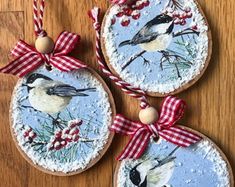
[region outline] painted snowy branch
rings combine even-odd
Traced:
[[[34,141],[31,143],[32,147],[35,146],[42,145],[46,145],[47,143],[48,142],[44,142]]]
[[[130,58],[125,64],[122,68],[122,70],[123,70],[131,64],[135,59],[139,57],[145,53],[147,52],[144,50],[140,52],[131,57]]]
[[[100,139],[92,139],[84,138],[80,137],[79,140],[81,142],[93,142],[98,140]]]
[[[173,37],[176,37],[188,34],[194,34],[198,35],[201,33],[199,32],[198,32],[190,28],[187,28],[181,31],[179,31],[175,33],[173,33]]]

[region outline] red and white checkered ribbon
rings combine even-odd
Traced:
[[[111,3],[115,4],[119,4],[120,5],[125,4],[131,0],[110,0],[111,2]]]
[[[38,37],[39,36],[43,37],[41,36],[46,36],[47,34],[45,30],[43,30],[43,17],[45,5],[45,0],[42,0],[38,3],[39,0],[33,0],[33,11],[34,21],[34,25],[35,35]]]
[[[32,71],[36,69],[45,63],[46,65],[54,67],[62,71],[68,72],[74,70],[81,68],[88,67],[80,61],[72,57],[66,55],[71,52],[80,39],[79,35],[65,31],[59,35],[59,36],[55,43],[55,47],[52,53],[46,54],[39,53],[36,49],[25,42],[21,40],[19,41],[11,52],[11,54],[17,58],[4,67],[0,69],[0,73],[6,73],[16,75],[22,77]]]
[[[100,31],[101,27],[98,19],[100,15],[100,9],[96,7],[95,8],[88,12],[88,13],[90,17],[93,21],[93,26],[96,32],[96,55],[98,63],[100,67],[104,74],[110,78],[121,90],[132,97],[136,98],[136,99],[140,100],[140,107],[143,109],[149,106],[148,102],[147,101],[145,92],[139,88],[135,87],[128,83],[124,81],[118,77],[112,74],[112,73],[109,69],[105,63],[103,58],[101,49],[100,44]]]
[[[158,121],[154,124],[146,125],[140,122],[135,122],[127,119],[121,115],[117,115],[112,126],[111,125],[111,130],[117,133],[128,135],[132,135],[130,140],[120,155],[117,159],[120,160],[127,159],[125,158],[137,159],[141,157],[149,143],[151,136],[156,137],[160,137],[172,143],[182,147],[187,147],[201,140],[201,137],[194,133],[181,127],[176,125],[176,123],[183,115],[185,107],[185,103],[184,101],[171,96],[169,96],[164,99]]]

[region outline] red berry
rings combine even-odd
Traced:
[[[174,11],[176,12],[173,12],[173,17],[174,17],[178,18],[180,15],[178,11]]]
[[[138,0],[131,0],[128,2],[128,6],[131,7],[135,5],[137,1]]]
[[[36,133],[32,131],[28,131],[28,137],[32,139],[32,141],[35,137],[36,139],[37,134]]]
[[[66,128],[64,129],[63,130],[63,134],[69,134],[70,129]]]
[[[123,20],[121,23],[122,26],[126,27],[130,24],[130,20],[129,19],[127,20]]]
[[[61,137],[62,133],[62,131],[58,131],[57,133],[56,131],[55,137],[57,138]]]
[[[37,135],[34,131],[31,137],[32,139],[36,138]]]
[[[80,131],[76,128],[77,129],[71,129],[70,131],[70,135],[78,134],[79,132]]]
[[[138,20],[139,19],[141,14],[139,13],[132,15],[132,17],[134,20]]]
[[[72,140],[72,136],[71,135],[67,135],[69,136],[65,139],[67,142],[71,142]]]
[[[188,13],[187,14],[187,18],[191,18],[192,17],[192,13],[190,12]]]
[[[25,138],[29,136],[29,132],[25,131],[27,132],[24,132],[24,136],[23,134],[24,138]]]
[[[197,25],[193,25],[192,28],[193,30],[197,30],[198,29]]]
[[[61,149],[62,146],[61,146],[60,142],[56,141],[54,145],[54,148],[57,150]]]
[[[124,12],[120,12],[115,15],[118,17],[122,17],[124,14]]]
[[[116,22],[116,19],[114,17],[111,21],[111,23],[113,26]]]
[[[125,15],[127,16],[131,16],[131,15],[133,11],[131,8],[126,8],[123,10]]]
[[[136,9],[139,10],[143,9],[145,6],[145,4],[139,1],[137,2],[140,2],[136,4]]]
[[[186,22],[185,20],[181,20],[180,25],[183,26],[187,23]]]
[[[145,2],[144,3],[145,8],[146,7],[150,5],[150,1],[148,0]]]
[[[180,14],[179,15],[179,19],[185,19],[186,14],[182,13]]]
[[[63,147],[67,145],[67,142],[63,140],[62,142],[61,140],[61,144]]]
[[[73,128],[77,126],[79,126],[84,122],[81,120],[73,120],[75,121],[71,121],[68,126],[69,128]],[[114,17],[114,19],[115,19],[115,18]]]
[[[79,136],[77,135],[73,137],[74,142],[77,142],[79,140]]]
[[[181,16],[182,19],[186,19],[187,18],[187,14],[185,13],[184,12]]]

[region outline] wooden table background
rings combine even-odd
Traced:
[[[212,139],[224,152],[227,156],[233,168],[235,169],[235,130],[234,126],[235,116],[235,62],[234,58],[235,50],[235,33],[234,29],[235,23],[235,0],[199,0],[211,27],[213,39],[213,53],[211,62],[204,76],[192,87],[178,96],[186,100],[188,104],[188,108],[182,123],[203,133]],[[17,80],[15,77],[0,74],[0,186],[9,187],[50,187],[54,186],[58,187],[62,186],[90,187],[111,187],[113,183],[113,175],[116,164],[114,157],[119,153],[127,141],[125,137],[116,136],[110,148],[103,158],[93,167],[82,174],[70,177],[58,177],[45,174],[34,168],[25,161],[17,150],[12,140],[10,133],[8,115],[9,105],[13,88]],[[108,0],[47,0],[47,4],[44,23],[46,31],[55,39],[62,30],[66,30],[79,33],[82,39],[80,46],[76,51],[74,55],[88,64],[97,70],[97,65],[95,61],[94,48],[94,34],[91,23],[87,15],[87,11],[95,5],[100,6],[104,12],[109,6]],[[30,43],[34,42],[32,15],[32,0],[0,0],[0,65],[2,66],[8,62],[9,58],[9,51],[20,37]],[[138,102],[130,97],[125,95],[115,86],[110,81],[105,79],[107,83],[110,87],[116,101],[117,111],[122,113],[132,118],[137,118],[138,110]],[[160,98],[150,98],[151,103],[159,107]]]

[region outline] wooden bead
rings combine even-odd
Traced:
[[[35,47],[37,51],[44,54],[51,53],[53,51],[54,47],[54,42],[50,37],[46,36],[44,37],[38,37],[35,42]]]
[[[158,118],[158,114],[157,110],[153,107],[148,107],[148,108],[140,110],[139,114],[139,118],[142,123],[145,124],[151,124],[157,121]]]

